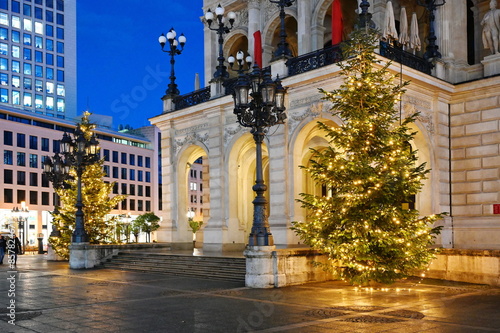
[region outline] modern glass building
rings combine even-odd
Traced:
[[[76,88],[77,84],[76,67],[76,2],[60,0],[26,0],[22,1],[8,0],[0,0],[0,107],[6,105],[18,109],[63,119],[72,119],[76,117]]]

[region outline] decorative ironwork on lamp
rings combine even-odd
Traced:
[[[176,39],[177,35],[174,29],[172,27],[166,36],[162,33],[158,39],[163,52],[169,53],[170,57],[171,70],[170,77],[170,82],[166,91],[166,96],[173,97],[178,96],[180,93],[177,85],[174,80],[176,79],[174,65],[175,67],[175,56],[179,55],[182,53],[185,44],[187,40],[183,33]],[[168,40],[169,49],[165,50],[164,48],[167,43]]]
[[[224,43],[223,35],[229,33],[233,27],[236,18],[236,14],[232,11],[227,13],[225,18],[224,15],[225,9],[219,4],[215,10],[215,14],[209,9],[205,14],[205,19],[207,23],[210,30],[214,31],[218,34],[218,38],[219,52],[217,60],[218,60],[218,64],[216,67],[216,71],[213,77],[216,80],[220,79],[221,80],[227,79],[229,76],[226,66],[224,64],[225,58],[223,54],[223,41]],[[215,21],[216,26],[214,29],[212,25]],[[229,23],[229,27],[226,23],[226,17]]]
[[[249,236],[249,246],[267,246],[274,245],[273,237],[270,231],[270,227],[266,213],[267,199],[263,196],[268,187],[264,184],[262,158],[262,144],[268,128],[277,124],[283,124],[286,118],[284,102],[286,90],[281,84],[280,79],[272,80],[270,71],[266,70],[262,71],[256,63],[251,74],[240,73],[238,77],[238,81],[234,89],[233,97],[235,106],[234,111],[241,126],[251,128],[251,133],[256,144],[256,178],[255,185],[251,188],[256,192],[256,196],[253,202],[254,207],[253,216],[253,222],[251,232]]]

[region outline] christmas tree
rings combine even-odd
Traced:
[[[329,195],[300,194],[302,207],[307,210],[307,221],[293,223],[292,228],[306,244],[328,255],[329,263],[324,268],[333,271],[337,277],[355,284],[364,284],[370,281],[390,283],[413,274],[418,270],[426,267],[434,257],[435,251],[431,247],[440,228],[432,228],[433,222],[441,218],[441,214],[421,217],[418,210],[409,204],[422,187],[422,183],[429,171],[424,164],[417,165],[417,153],[410,144],[415,134],[408,126],[416,120],[417,114],[411,114],[402,120],[395,106],[400,100],[408,82],[399,82],[397,74],[391,74],[388,69],[389,64],[376,66],[380,62],[373,51],[379,40],[376,31],[360,29],[353,32],[351,39],[344,47],[345,62],[339,63],[344,81],[340,88],[330,92],[322,90],[324,100],[332,102],[331,112],[344,121],[338,128],[319,123],[330,142],[329,147],[321,151],[315,150],[309,165],[302,167],[313,180],[324,188]]]
[[[102,179],[105,175],[103,168],[104,159],[101,159],[85,167],[82,174],[82,192],[83,210],[85,219],[84,224],[91,244],[96,244],[109,243],[114,241],[114,226],[116,217],[107,218],[112,209],[126,197],[125,195],[110,196],[113,187],[113,183],[107,183]],[[60,256],[67,259],[69,258],[69,251],[68,246],[71,244],[72,234],[75,227],[75,220],[77,193],[77,176],[75,168],[73,166],[70,170],[71,180],[66,181],[68,188],[56,190],[60,198],[61,206],[56,212],[52,213],[53,217],[52,223],[56,226],[62,236],[49,238],[49,242],[52,246],[53,250]],[[92,135],[95,125],[89,122],[90,113],[85,112],[79,125],[85,136],[89,141]]]

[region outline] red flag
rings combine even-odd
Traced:
[[[261,34],[260,30],[253,33],[254,40],[254,61],[261,69],[262,67],[262,47]]]
[[[342,12],[341,7],[340,0],[334,0],[332,6],[332,45],[334,45],[338,44],[342,42],[343,22]]]

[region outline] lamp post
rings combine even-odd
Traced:
[[[288,47],[288,43],[286,41],[287,36],[285,26],[285,13],[284,8],[292,5],[295,0],[270,0],[271,3],[277,4],[280,9],[280,40],[278,44],[278,47],[274,54],[273,60],[284,58],[288,58],[292,57],[291,51]]]
[[[428,44],[426,48],[426,52],[424,54],[424,59],[430,61],[434,58],[441,58],[441,54],[438,50],[439,47],[436,44],[436,38],[434,25],[435,21],[435,15],[434,13],[438,6],[443,6],[446,2],[446,0],[417,0],[418,5],[425,7],[429,14],[429,34],[427,38],[428,40]]]
[[[219,4],[215,10],[215,14],[209,9],[205,14],[205,19],[207,23],[210,30],[214,31],[218,34],[218,38],[219,52],[217,60],[218,60],[218,64],[216,67],[216,71],[213,77],[216,80],[223,80],[229,77],[229,74],[224,63],[225,59],[223,53],[223,41],[224,43],[223,35],[229,33],[233,26],[236,18],[236,14],[232,11],[227,14],[227,18],[229,22],[229,26],[226,24],[224,14],[224,8]],[[214,23],[215,18],[216,28],[212,27],[212,23]]]
[[[61,143],[61,151],[65,157],[65,160],[68,165],[75,167],[77,175],[77,198],[75,207],[77,208],[75,215],[75,228],[72,235],[72,243],[87,243],[89,240],[84,225],[84,218],[82,196],[82,174],[86,166],[96,162],[99,158],[98,154],[99,150],[98,144],[99,144],[94,133],[89,139],[78,125],[74,133],[73,138],[67,133],[64,133]]]
[[[47,178],[52,183],[55,190],[66,188],[68,188],[66,181],[72,178],[69,173],[69,164],[65,162],[59,153],[55,153],[55,155],[51,158],[47,155],[43,163],[43,171]],[[55,215],[59,214],[60,198],[56,191],[55,196],[54,209],[53,214]],[[58,230],[57,225],[53,224],[51,233],[49,237],[60,237],[61,235],[60,230]]]
[[[277,124],[283,124],[286,118],[284,100],[286,94],[286,90],[281,84],[279,78],[272,82],[270,71],[261,71],[256,63],[251,74],[246,74],[240,73],[234,91],[233,95],[235,107],[234,112],[237,116],[238,121],[241,126],[250,128],[256,145],[256,178],[255,185],[251,188],[256,192],[256,196],[253,202],[254,207],[253,216],[253,222],[251,232],[249,236],[249,246],[270,246],[274,244],[266,213],[267,199],[263,196],[267,188],[264,182],[263,176],[262,157],[262,144],[267,131],[267,128]]]
[[[26,253],[25,252],[26,241],[25,232],[25,224],[27,221],[29,214],[28,206],[26,208],[24,200],[21,204],[21,208],[15,207],[11,211],[14,218],[16,218],[18,223],[18,231],[22,233],[22,238],[21,236],[22,244],[22,254]]]
[[[175,56],[181,54],[183,50],[184,46],[186,42],[186,37],[182,33],[176,40],[176,32],[172,27],[166,36],[162,33],[158,39],[162,49],[162,51],[168,53],[170,56],[171,71],[170,76],[170,83],[166,92],[166,96],[173,97],[179,95],[180,93],[175,82],[175,72],[174,68],[175,62]],[[169,47],[166,51],[164,48],[168,40]]]
[[[236,59],[232,54],[228,58],[228,62],[230,66],[231,70],[233,70],[234,65],[236,61],[238,65],[238,69],[234,69],[240,74],[247,71],[251,69],[252,62],[253,60],[251,56],[249,55],[245,56],[243,51],[239,50],[236,55]],[[246,69],[245,67],[246,64]]]
[[[361,8],[361,11],[358,18],[358,28],[368,29],[370,27],[374,27],[374,24],[371,19],[372,18],[372,14],[367,11],[370,6],[369,2],[366,0],[362,0],[360,3],[359,7]]]

